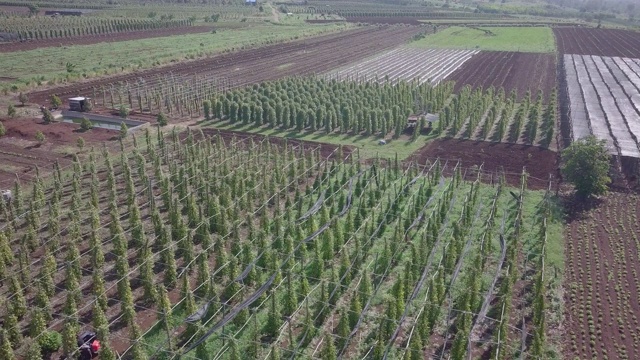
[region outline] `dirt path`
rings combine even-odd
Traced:
[[[266,3],[266,4],[271,10],[271,11],[273,18],[273,22],[278,23],[279,21],[279,13],[276,7],[274,7],[272,3]]]

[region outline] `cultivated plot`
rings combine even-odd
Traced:
[[[456,81],[456,93],[463,87],[469,85],[473,88],[487,88],[492,86],[496,88],[504,88],[506,92],[516,91],[519,99],[523,98],[528,91],[535,94],[538,90],[542,90],[547,96],[545,102],[555,86],[556,78],[556,67],[555,54],[539,54],[512,52],[481,52],[472,58],[446,79]]]
[[[398,48],[386,53],[339,70],[331,72],[329,76],[333,78],[358,78],[388,80],[395,82],[399,80],[416,80],[420,83],[429,82],[436,84],[443,80],[461,66],[479,51],[475,50],[428,49],[427,49]]]
[[[554,28],[553,30],[560,54],[578,54],[583,55],[616,56],[638,58],[640,57],[640,34],[636,32],[616,29],[607,29],[577,28],[572,27],[568,28]]]
[[[603,57],[583,55],[564,55],[564,66],[566,75],[571,135],[572,140],[576,140],[592,134],[601,139],[605,140],[611,153],[627,157],[640,158],[640,152],[638,148],[638,141],[640,134],[640,60],[627,58],[613,57]]]

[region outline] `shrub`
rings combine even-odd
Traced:
[[[119,116],[123,118],[127,118],[129,115],[129,109],[123,105],[121,105],[119,109]]]
[[[49,110],[45,108],[45,109],[42,110],[43,114],[43,122],[47,124],[48,124],[54,121],[54,118],[52,114]]]
[[[57,351],[62,345],[62,338],[61,334],[56,331],[46,331],[39,336],[38,341],[42,351],[45,353],[51,353]]]
[[[85,131],[89,130],[93,128],[93,124],[88,118],[84,117],[81,120],[80,124],[80,128]]]
[[[29,100],[28,96],[25,94],[21,92],[18,97],[19,102],[23,105],[21,106],[25,106],[25,105]]]
[[[51,104],[52,108],[56,109],[62,105],[62,101],[61,100],[57,95],[53,94],[50,99]]]
[[[4,123],[0,122],[0,137],[6,135],[6,129],[3,124]]]
[[[37,131],[35,135],[35,139],[40,143],[42,144],[46,139],[45,135],[40,131]]]
[[[79,149],[81,150],[83,149],[85,145],[85,141],[82,137],[78,137],[77,141],[76,143]]]
[[[9,105],[7,111],[7,115],[12,118],[16,116],[16,110],[14,106],[13,105]]]
[[[565,178],[575,186],[577,195],[581,197],[588,197],[592,195],[597,195],[605,193],[608,185],[612,180],[608,176],[610,157],[606,147],[606,142],[592,135],[574,142],[562,152],[562,159],[564,163],[562,167],[562,173]]]
[[[157,116],[157,121],[159,126],[165,126],[168,124],[168,120],[166,115],[163,113],[159,113]]]

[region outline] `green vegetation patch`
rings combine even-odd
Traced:
[[[555,44],[553,34],[550,28],[546,27],[495,27],[477,28],[451,27],[413,43],[410,46],[425,48],[440,48],[473,49],[493,51],[504,51],[537,52],[549,53],[555,51]]]
[[[231,30],[222,30],[215,33],[203,33],[156,38],[77,46],[39,48],[35,50],[5,53],[0,58],[0,66],[5,72],[18,80],[13,82],[20,87],[40,82],[58,82],[142,69],[180,60],[197,58],[225,51],[286,41],[341,29],[345,25],[297,26],[278,26],[263,25]]]

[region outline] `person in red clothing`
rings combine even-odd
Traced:
[[[95,355],[99,352],[100,348],[100,343],[96,338],[91,344],[91,350],[94,355]]]
[[[78,337],[78,343],[80,355],[80,360],[89,360],[95,357],[98,353],[100,349],[100,343],[97,339],[96,333],[91,331],[83,331]]]

